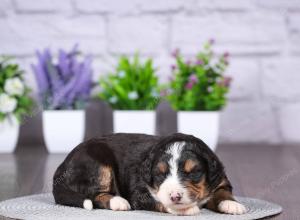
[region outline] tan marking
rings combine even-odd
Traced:
[[[95,201],[101,203],[103,207],[108,209],[109,207],[110,209],[109,204],[110,201],[113,197],[113,195],[105,193],[100,193],[102,194],[97,195],[94,200]]]
[[[103,192],[109,192],[111,188],[112,178],[112,168],[108,166],[104,166],[100,165],[99,172],[99,176],[98,181],[99,179],[100,191]]]
[[[190,193],[195,199],[200,200],[208,196],[209,194],[207,187],[206,181],[204,176],[199,182],[195,184],[191,182],[185,182],[185,187],[186,185],[187,189]]]
[[[158,170],[162,173],[166,173],[167,172],[167,168],[168,168],[166,163],[164,162],[160,162],[157,164]]]
[[[189,159],[185,161],[184,168],[185,172],[189,173],[190,172],[191,172],[194,167],[198,164],[197,162],[191,159]]]

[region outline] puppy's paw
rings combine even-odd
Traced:
[[[187,209],[183,211],[182,215],[191,216],[192,215],[196,215],[200,213],[200,210],[198,206],[194,206],[192,207]]]
[[[121,197],[117,196],[113,197],[110,201],[110,209],[116,211],[126,211],[131,209],[129,202],[125,199]]]
[[[93,204],[91,200],[87,199],[85,199],[83,203],[83,208],[87,210],[92,210],[93,208]]]
[[[223,213],[237,215],[243,214],[247,212],[247,210],[245,206],[235,201],[229,200],[225,200],[221,202],[220,202],[218,206],[218,210]]]
[[[175,215],[188,216],[196,215],[200,213],[200,210],[198,206],[193,206],[191,207],[186,209],[182,209],[176,210],[168,208],[167,211],[168,212]]]

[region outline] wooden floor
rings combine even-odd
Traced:
[[[300,218],[300,146],[294,146],[292,145],[284,146],[240,144],[238,145],[222,145],[218,147],[217,153],[225,165],[229,177],[234,187],[236,195],[248,196],[267,200],[279,204],[284,208],[284,212],[280,215],[270,219],[295,220]],[[56,167],[64,160],[65,155],[48,155],[44,152],[34,149],[27,148],[24,152],[20,152],[14,155],[0,155],[0,201],[19,196],[51,191],[51,179]]]

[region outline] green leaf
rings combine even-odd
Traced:
[[[154,109],[158,105],[159,99],[153,97],[152,93],[153,89],[158,91],[158,79],[155,73],[155,69],[153,67],[153,63],[151,59],[147,59],[144,63],[140,61],[138,53],[136,53],[131,62],[128,57],[122,55],[119,59],[119,62],[114,73],[110,73],[106,76],[99,79],[99,85],[102,91],[98,95],[99,98],[108,102],[115,109],[137,110],[150,109]],[[131,98],[127,95],[132,92],[136,92],[138,94],[138,98],[135,100],[129,99]],[[110,101],[112,97],[116,97],[117,101],[116,103],[111,103]],[[124,76],[120,76],[118,72],[122,71],[126,74]]]

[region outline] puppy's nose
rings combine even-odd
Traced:
[[[182,195],[179,193],[171,193],[170,196],[171,201],[175,203],[181,202],[179,201],[182,199]]]

